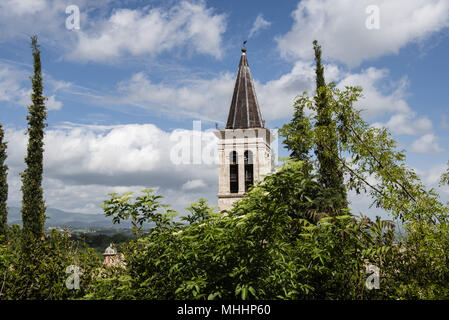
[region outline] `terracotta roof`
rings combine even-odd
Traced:
[[[233,95],[227,122],[226,129],[264,128],[264,126],[258,103],[246,55],[246,48],[242,48],[242,53],[241,57]]]

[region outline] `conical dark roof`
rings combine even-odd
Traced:
[[[241,57],[233,95],[227,122],[226,129],[237,129],[258,128],[262,128],[264,127],[252,79],[246,55],[246,48],[243,48]]]

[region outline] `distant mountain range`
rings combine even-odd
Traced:
[[[114,225],[112,222],[112,217],[107,217],[102,214],[87,214],[64,211],[52,208],[47,208],[45,215],[49,217],[45,223],[45,227],[64,226],[75,228],[105,227],[124,227],[129,228],[132,224],[128,222],[122,222],[119,224]],[[8,225],[17,224],[22,225],[21,209],[17,207],[10,207],[8,211]]]

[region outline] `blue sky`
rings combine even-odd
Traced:
[[[216,204],[217,168],[216,164],[176,165],[170,161],[170,153],[176,143],[172,134],[175,130],[188,133],[194,120],[202,120],[202,130],[214,128],[216,122],[222,125],[226,119],[239,60],[242,41],[247,40],[248,58],[263,118],[269,128],[279,127],[290,119],[295,96],[305,91],[314,92],[312,41],[316,38],[322,46],[326,65],[326,79],[339,85],[362,85],[366,98],[358,104],[372,125],[389,127],[400,148],[407,150],[407,163],[415,169],[429,187],[435,187],[449,157],[449,92],[448,87],[449,61],[449,0],[376,0],[231,1],[171,1],[3,0],[0,4],[0,122],[4,125],[9,146],[9,205],[18,207],[21,199],[19,174],[24,168],[26,116],[31,84],[32,60],[29,37],[37,33],[41,47],[48,112],[44,182],[46,203],[49,207],[87,213],[101,213],[98,207],[110,192],[138,191],[146,187],[155,187],[179,212],[201,196]],[[80,30],[66,29],[66,7],[76,4],[80,13]],[[374,215],[379,211],[366,210],[370,200],[365,197],[352,198],[354,209]],[[441,188],[442,199],[449,200],[449,189]],[[366,24],[379,18],[378,28]],[[203,135],[207,139],[213,135],[208,131]]]

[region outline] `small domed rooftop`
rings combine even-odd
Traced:
[[[115,248],[114,249],[113,244],[110,244],[110,246],[106,248],[104,254],[102,255],[113,255],[117,254],[117,252]]]

